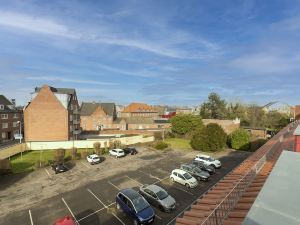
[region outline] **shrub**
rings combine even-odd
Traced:
[[[65,149],[58,149],[55,151],[54,160],[56,163],[63,163],[64,161],[65,153]]]
[[[229,137],[229,141],[230,145],[233,149],[239,150],[243,150],[245,151],[249,150],[250,146],[250,137],[249,132],[241,128],[239,128],[231,133]]]
[[[77,148],[72,148],[71,151],[71,156],[72,160],[76,160],[77,158]]]
[[[103,156],[104,155],[109,153],[109,149],[107,148],[102,148],[101,152]]]
[[[206,151],[219,151],[223,149],[226,145],[227,136],[222,127],[217,124],[213,123],[211,123],[202,129],[195,132],[195,134],[193,135],[190,143],[193,149],[197,150]]]
[[[172,126],[172,132],[176,133],[174,134],[185,135],[191,133],[192,133],[195,131],[203,128],[203,125],[201,117],[199,116],[187,114],[179,114],[174,117],[170,119]]]
[[[258,149],[268,141],[265,139],[257,139],[252,141],[251,140],[250,149],[252,151],[256,151]]]
[[[35,163],[35,168],[42,168],[46,166],[47,165],[46,161],[42,160],[37,160]]]
[[[100,142],[96,142],[93,144],[94,148],[96,154],[99,155],[101,154],[101,149],[100,149],[101,147],[101,143]]]
[[[155,140],[162,140],[162,135],[163,135],[161,131],[157,131],[153,133]]]
[[[156,142],[154,146],[155,149],[159,150],[163,150],[167,148],[168,146],[169,145],[165,142],[161,141],[157,142]]]

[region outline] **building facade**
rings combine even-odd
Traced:
[[[114,123],[117,117],[116,108],[116,107],[114,103],[94,103],[96,102],[91,103],[83,102],[80,108],[81,122],[80,124],[83,131],[98,131],[110,129],[119,129],[119,127]]]
[[[61,88],[56,88],[45,85],[40,88],[35,88],[35,92],[31,101],[24,110],[24,125],[25,141],[55,141],[78,140],[81,132],[80,127],[80,118],[78,101],[75,89]]]
[[[22,130],[22,111],[16,108],[15,105],[15,100],[9,101],[4,95],[0,95],[0,143],[2,143],[14,140],[14,136],[20,134],[20,130]]]
[[[152,106],[142,103],[131,103],[120,112],[120,117],[123,118],[143,117],[144,118],[154,118],[158,117],[159,113],[159,109],[156,107]]]

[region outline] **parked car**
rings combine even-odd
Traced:
[[[133,219],[135,225],[145,224],[149,224],[153,222],[154,222],[155,217],[155,213],[153,209],[150,205],[145,199],[144,197],[134,190],[130,188],[126,189],[124,189],[120,190],[116,197],[116,206],[118,210],[122,210],[122,211]]]
[[[68,168],[63,164],[54,164],[50,167],[52,167],[52,170],[54,170],[55,174],[64,172],[68,171]]]
[[[140,187],[140,194],[152,205],[159,208],[161,211],[168,212],[172,211],[175,208],[176,202],[174,198],[168,194],[169,193],[162,188],[156,185],[144,185]]]
[[[202,162],[206,165],[213,166],[215,168],[219,168],[221,167],[221,163],[220,161],[215,159],[208,155],[196,155],[195,160],[198,161]]]
[[[117,158],[125,156],[125,154],[123,150],[121,149],[111,149],[113,150],[109,150],[109,155],[114,156]]]
[[[185,171],[192,175],[194,177],[198,180],[201,180],[206,181],[210,180],[210,174],[208,172],[204,171],[203,171],[196,166],[192,164],[182,164],[180,167],[180,169]]]
[[[210,173],[210,174],[214,174],[215,172],[215,168],[211,166],[206,165],[202,162],[194,160],[193,162],[192,160],[192,164],[196,166],[200,169],[204,171],[206,171]]]
[[[127,147],[123,149],[124,152],[127,156],[127,154],[134,155],[138,153],[136,149],[137,148],[131,147]]]
[[[91,154],[93,155],[88,155],[87,157],[87,161],[91,164],[93,165],[94,164],[100,163],[101,161],[100,157],[96,154]]]
[[[75,221],[74,220],[71,216],[68,216],[61,218],[56,221],[53,225],[76,225]]]
[[[198,184],[197,180],[192,176],[188,173],[183,170],[179,169],[174,169],[171,174],[170,177],[170,178],[173,182],[177,182],[183,185],[184,185],[189,188],[193,188],[197,186]]]

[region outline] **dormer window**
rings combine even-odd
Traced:
[[[0,110],[4,110],[4,105],[0,104]]]

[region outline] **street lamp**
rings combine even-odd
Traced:
[[[20,145],[22,140],[21,135],[21,121],[17,121],[17,124],[19,124],[19,139]]]

